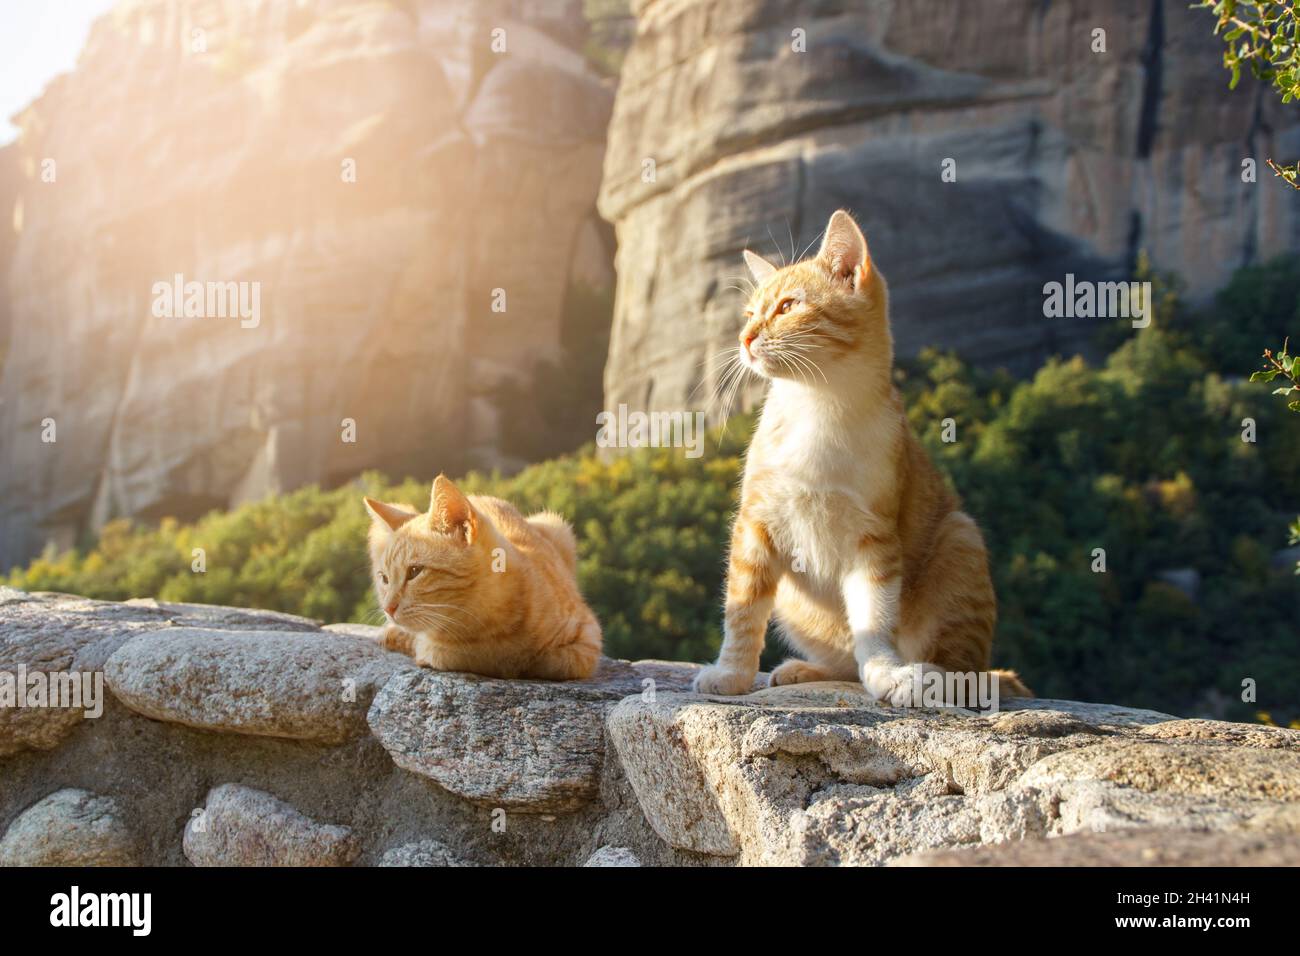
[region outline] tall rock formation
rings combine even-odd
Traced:
[[[10,329],[0,388],[0,568],[52,542],[63,546],[113,516],[186,516],[312,482],[335,483],[374,467],[398,476],[510,463],[499,451],[494,387],[558,356],[567,291],[577,282],[613,284],[609,253],[594,206],[612,93],[580,53],[586,30],[580,0],[537,5],[526,0],[324,0],[309,5],[293,0],[124,0],[94,25],[75,72],[59,77],[17,120],[21,139],[3,153],[20,178],[0,176],[5,231],[13,222],[0,327]],[[258,295],[259,321],[219,316],[221,302],[204,300],[206,317],[166,317],[158,286],[176,278]]]
[[[1300,111],[1248,79],[1230,93],[1212,17],[1180,0],[989,0],[955,3],[945,0],[638,0],[636,39],[626,58],[610,131],[599,209],[618,228],[618,289],[606,384],[606,405],[665,410],[698,407],[714,383],[718,352],[732,345],[740,323],[741,250],[747,246],[776,258],[815,242],[832,210],[846,206],[859,215],[877,261],[891,283],[897,345],[905,356],[928,344],[957,349],[970,359],[1026,371],[1052,352],[1071,352],[1088,341],[1099,320],[1046,319],[1042,286],[1071,272],[1085,278],[1128,278],[1139,251],[1146,251],[1157,269],[1179,272],[1196,298],[1216,289],[1238,266],[1300,246],[1300,207],[1264,166],[1264,158],[1300,156]],[[1242,181],[1246,158],[1259,164],[1259,182]]]

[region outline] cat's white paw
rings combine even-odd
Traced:
[[[752,687],[755,675],[735,671],[715,664],[704,667],[695,677],[693,684],[694,691],[698,693],[732,696],[745,693]]]
[[[870,659],[862,665],[861,676],[863,687],[876,699],[896,707],[919,706],[920,701],[916,699],[917,678],[921,671],[921,664],[900,664],[887,659]]]

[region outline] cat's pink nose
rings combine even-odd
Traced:
[[[385,609],[388,615],[390,616],[394,615],[398,607],[398,602],[394,601],[388,604]]]

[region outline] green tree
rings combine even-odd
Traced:
[[[1252,373],[1250,381],[1270,383],[1280,378],[1283,383],[1280,387],[1275,388],[1273,394],[1282,396],[1288,399],[1287,409],[1300,413],[1300,360],[1288,353],[1289,338],[1284,343],[1280,352],[1276,354],[1266,348],[1263,354],[1264,369]],[[1300,544],[1300,516],[1289,527],[1289,544],[1293,545]],[[1300,562],[1297,562],[1296,573],[1300,575]]]

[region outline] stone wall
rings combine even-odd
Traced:
[[[871,704],[853,683],[764,688],[738,698],[708,698],[688,692],[695,664],[606,661],[592,680],[569,683],[509,681],[427,671],[373,643],[373,628],[329,626],[278,613],[139,600],[121,604],[0,589],[0,674],[77,671],[103,675],[106,698],[102,715],[89,719],[78,710],[0,708],[0,864],[289,865],[801,865],[1065,863],[1300,863],[1300,732],[1171,716],[1118,706],[1061,701],[1008,701],[999,713],[892,709]]]
[[[1089,344],[1100,320],[1044,319],[1042,286],[1071,272],[1087,278],[1130,279],[1139,250],[1186,281],[1191,298],[1201,301],[1242,265],[1300,248],[1300,206],[1264,166],[1264,158],[1300,156],[1300,113],[1248,78],[1230,93],[1212,17],[1181,0],[862,0],[638,0],[638,30],[624,64],[609,134],[599,209],[618,228],[617,302],[605,382],[606,406],[669,410],[700,407],[721,373],[720,352],[734,345],[741,322],[742,249],[748,246],[778,261],[816,241],[832,210],[846,206],[860,218],[878,266],[890,281],[896,342],[903,356],[929,345],[958,350],[966,359],[1028,372],[1053,352],[1071,353]],[[1262,169],[1255,183],[1241,181],[1246,157]],[[1094,29],[1105,29],[1106,52],[1093,52]],[[955,182],[940,179],[948,159],[954,160]]]
[[[397,477],[522,463],[503,450],[494,388],[505,379],[526,387],[538,362],[559,358],[567,295],[574,286],[612,287],[612,237],[594,209],[612,95],[610,80],[594,75],[581,52],[586,29],[580,0],[536,4],[526,0],[321,0],[305,6],[294,0],[124,0],[94,24],[75,71],[58,77],[16,120],[21,139],[0,153],[0,342],[9,339],[0,376],[0,570],[52,543],[63,548],[114,516],[186,518],[313,482],[338,483],[372,467]],[[238,318],[155,316],[154,284],[187,281],[257,284],[261,323],[245,329]],[[507,312],[493,312],[495,289],[505,289]],[[491,50],[493,29],[505,30],[505,51]],[[46,419],[56,423],[56,445],[43,441]],[[344,441],[344,419],[355,421],[355,441]]]

